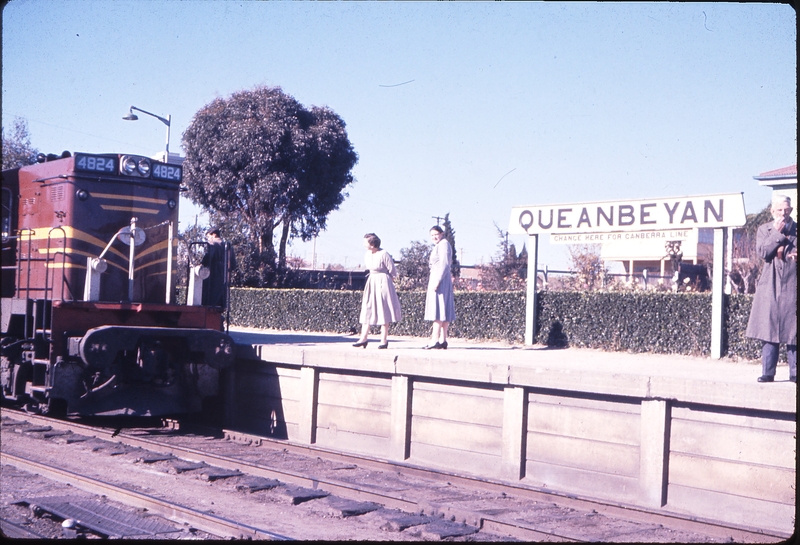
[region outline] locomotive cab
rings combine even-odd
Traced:
[[[165,415],[199,411],[205,401],[218,395],[220,372],[232,364],[235,346],[223,328],[223,308],[199,305],[179,305],[174,302],[179,190],[182,179],[182,167],[135,155],[66,153],[61,156],[2,173],[2,340],[0,346],[0,382],[3,398],[44,412],[53,410],[80,415]]]

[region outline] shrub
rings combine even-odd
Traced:
[[[711,339],[711,293],[541,291],[539,297],[537,343],[555,347],[571,346],[617,351],[696,355],[709,355]],[[284,330],[347,333],[360,330],[359,319],[362,292],[338,290],[261,289],[235,288],[231,290],[231,320],[233,325]],[[457,318],[450,328],[451,337],[479,340],[490,340],[520,343],[524,341],[526,296],[524,291],[501,292],[456,292],[455,299]],[[761,343],[744,337],[752,296],[738,294],[726,297],[725,334],[728,356],[746,359],[759,358]],[[430,322],[424,321],[425,291],[398,291],[404,318],[392,326],[391,333],[395,335],[426,337],[430,334]]]

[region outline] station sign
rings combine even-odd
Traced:
[[[513,234],[551,234],[551,242],[555,235],[575,236],[579,234],[622,233],[640,232],[641,238],[661,236],[649,233],[657,231],[684,231],[697,228],[739,227],[746,223],[743,193],[683,197],[535,206],[518,206],[512,208],[508,233]],[[574,244],[597,243],[623,240],[616,238],[604,240],[581,240],[577,242],[566,239],[557,239],[557,243]],[[678,236],[667,240],[678,240]]]

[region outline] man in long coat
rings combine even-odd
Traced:
[[[763,344],[762,349],[762,375],[758,378],[758,382],[772,382],[775,376],[778,358],[779,345],[783,343],[787,345],[787,357],[790,369],[790,380],[796,382],[796,351],[797,263],[797,223],[789,216],[792,210],[790,197],[777,196],[772,199],[771,213],[774,221],[761,225],[757,232],[756,250],[764,262],[758,281],[746,332],[747,337],[761,340]]]
[[[227,289],[232,271],[235,267],[235,255],[227,243],[221,238],[219,229],[213,228],[208,231],[206,236],[208,244],[201,265],[208,267],[210,271],[208,279],[203,282],[202,304],[204,305],[227,308]]]

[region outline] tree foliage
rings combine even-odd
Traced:
[[[5,127],[2,127],[2,169],[5,170],[30,165],[35,163],[38,150],[31,145],[29,132],[26,120],[20,117],[15,118],[13,126],[8,137],[6,136]]]
[[[772,221],[771,204],[768,204],[764,209],[757,213],[747,215],[745,225],[734,232],[733,252],[730,277],[733,285],[739,293],[755,293],[756,282],[763,261],[758,255],[756,249],[756,235],[759,227],[763,224]]]
[[[457,254],[455,239],[455,231],[453,228],[449,218],[449,213],[447,213],[444,218],[443,225],[444,235],[451,246],[452,252],[451,273],[454,278],[459,278],[461,269]]]
[[[527,267],[528,255],[525,247],[518,254],[514,244],[508,242],[508,232],[503,230],[495,223],[496,228],[499,239],[497,254],[492,259],[489,265],[481,266],[480,271],[480,281],[482,289],[492,291],[500,291],[521,290],[525,289],[527,273]]]
[[[405,290],[426,289],[430,271],[429,261],[432,245],[419,241],[413,241],[409,247],[400,250],[400,261],[397,267],[397,279],[398,287]]]
[[[198,111],[183,136],[183,145],[185,150],[184,177],[191,199],[209,211],[221,228],[226,224],[234,226],[230,241],[243,248],[240,263],[248,284],[285,267],[287,243],[294,237],[309,240],[325,229],[328,214],[337,209],[347,195],[344,189],[354,181],[351,171],[358,159],[345,131],[345,122],[329,108],[313,106],[309,109],[278,87],[259,87],[215,100]],[[268,272],[258,272],[266,266]]]
[[[179,242],[177,248],[177,269],[175,272],[176,282],[178,286],[188,286],[188,276],[189,266],[200,265],[204,252],[204,246],[201,244],[192,244],[197,242],[204,243],[206,239],[205,236],[206,228],[192,224],[191,226],[180,232],[177,237]]]
[[[570,263],[570,269],[576,273],[567,281],[569,288],[580,291],[597,290],[604,286],[608,276],[608,270],[601,258],[600,253],[600,245],[595,244],[593,245],[569,245]]]

